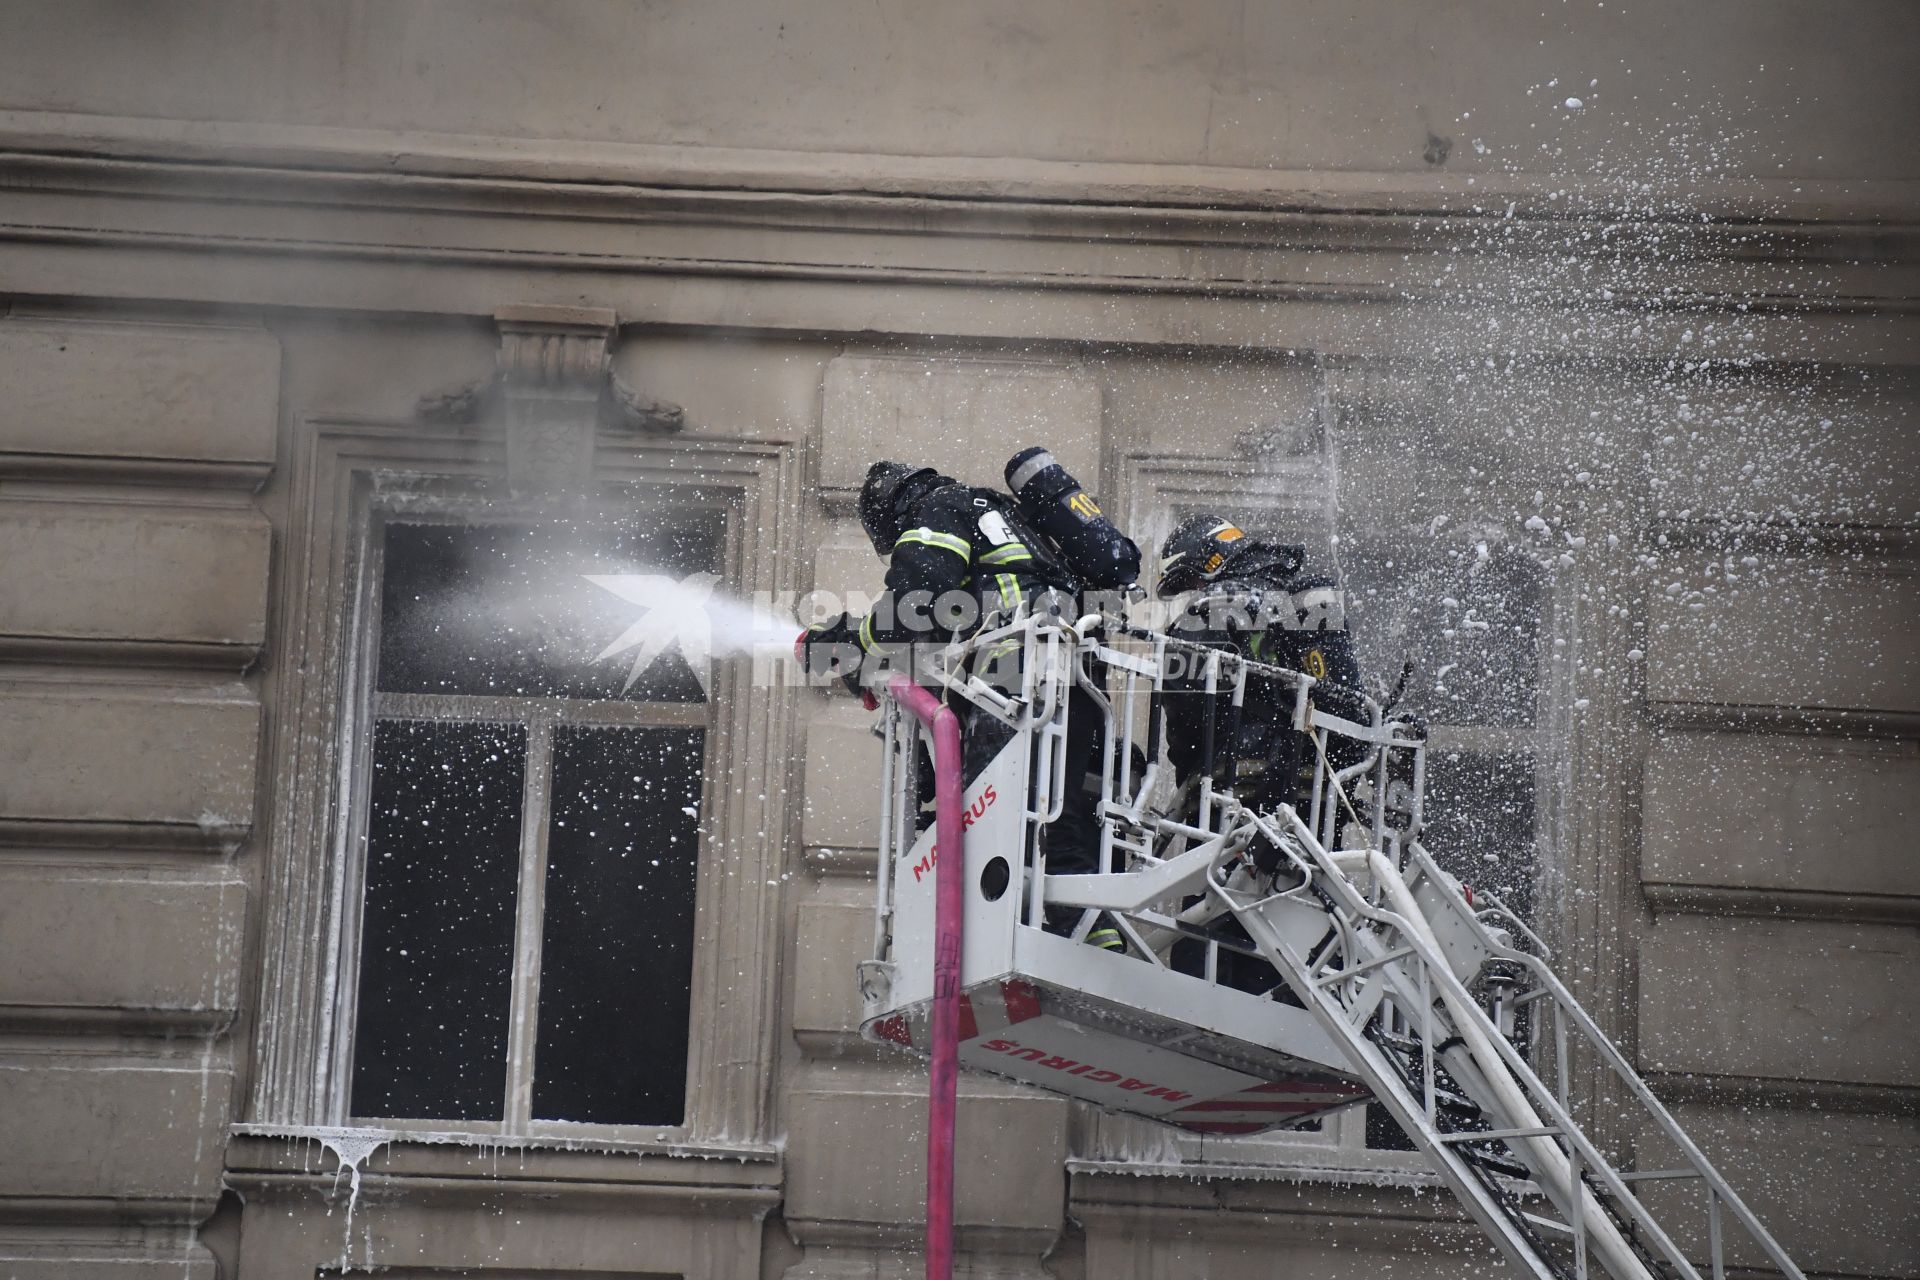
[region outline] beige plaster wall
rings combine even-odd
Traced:
[[[52,6],[18,0],[3,9],[9,39],[0,49],[0,108],[168,119],[713,148],[1395,173],[1424,172],[1440,138],[1450,172],[1583,172],[1591,160],[1627,160],[1655,140],[1636,130],[1676,121],[1735,175],[1808,179],[1917,179],[1920,163],[1907,121],[1920,112],[1910,60],[1920,21],[1897,0],[1851,0],[1836,12],[1797,0],[1669,6],[1478,4],[1157,2],[1116,7],[1069,2],[945,4],[924,0],[818,4],[534,3],[530,0],[138,5],[91,0]]]

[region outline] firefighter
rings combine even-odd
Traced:
[[[1297,670],[1316,678],[1312,698],[1319,709],[1365,724],[1362,680],[1336,579],[1306,570],[1304,548],[1252,539],[1230,521],[1209,513],[1184,519],[1163,543],[1156,595],[1167,600],[1192,593],[1174,623],[1171,634],[1267,664]],[[1166,707],[1169,756],[1182,786],[1197,779],[1203,767],[1206,717],[1214,716],[1215,758],[1212,763],[1217,786],[1231,778],[1239,799],[1257,809],[1298,802],[1319,750],[1307,736],[1291,728],[1295,691],[1279,680],[1248,676],[1237,731],[1229,743],[1231,683],[1224,679],[1210,709],[1205,693],[1205,657],[1190,653],[1184,671],[1169,680]],[[1331,768],[1345,768],[1364,756],[1365,746],[1347,737],[1323,736]]]
[[[811,671],[833,668],[857,691],[879,670],[921,670],[928,655],[953,640],[1012,619],[1022,607],[1070,615],[1076,580],[1047,539],[1033,530],[1009,495],[960,483],[929,468],[883,460],[871,466],[858,499],[858,516],[877,553],[889,559],[883,594],[867,617],[857,622],[844,614],[801,636],[802,659]],[[1078,874],[1095,870],[1098,848],[1094,792],[1069,785],[1060,816],[1043,835],[1049,873]],[[1012,727],[969,703],[961,709],[967,782],[973,781],[1012,736]],[[1098,708],[1076,686],[1069,698],[1068,779],[1082,778],[1099,755],[1101,718]],[[1019,644],[1011,642],[1000,652],[983,654],[973,672],[1005,691],[1019,689]],[[1116,950],[1124,945],[1117,931],[1104,927],[1089,934],[1088,942]],[[1071,928],[1072,921],[1049,916],[1049,929]]]

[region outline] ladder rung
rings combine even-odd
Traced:
[[[1526,1221],[1535,1227],[1571,1238],[1573,1234],[1572,1228],[1566,1223],[1532,1214],[1523,1212],[1520,1216]]]
[[[1558,1136],[1562,1134],[1562,1130],[1554,1126],[1468,1132],[1438,1135],[1438,1140],[1443,1143],[1462,1143],[1513,1138]]]
[[[1703,1176],[1700,1171],[1693,1169],[1673,1169],[1636,1172],[1622,1172],[1617,1175],[1622,1182],[1630,1182],[1661,1179],[1675,1179],[1694,1178]]]
[[[1412,954],[1414,950],[1409,946],[1402,946],[1377,957],[1362,962],[1353,966],[1335,971],[1323,978],[1315,980],[1315,987],[1326,987],[1347,979],[1359,976],[1374,969]]]

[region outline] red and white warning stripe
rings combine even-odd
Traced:
[[[1299,1080],[1258,1084],[1234,1094],[1193,1102],[1164,1116],[1166,1121],[1195,1132],[1210,1134],[1247,1134],[1269,1129],[1282,1121],[1311,1115],[1363,1100],[1369,1092],[1360,1085]]]

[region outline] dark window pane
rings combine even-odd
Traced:
[[[351,1112],[357,1117],[499,1120],[503,1112],[526,739],[521,726],[383,721],[375,727]]]
[[[1365,1130],[1364,1145],[1369,1149],[1393,1151],[1414,1151],[1418,1149],[1386,1107],[1378,1103],[1368,1103],[1365,1107]]]
[[[534,1118],[599,1123],[677,1125],[683,1121],[702,758],[704,733],[696,729],[559,728],[553,742],[553,810],[549,831],[544,944],[533,1109]]]
[[[1476,545],[1441,550],[1356,542],[1343,545],[1347,613],[1364,670],[1378,681],[1392,684],[1409,655],[1416,664],[1402,704],[1436,724],[1524,726],[1534,723],[1538,693],[1544,581],[1540,568],[1524,555],[1508,552],[1482,557]]]
[[[724,516],[719,510],[669,509],[617,528],[561,523],[458,525],[391,522],[386,525],[378,686],[383,692],[694,701],[705,696],[678,643],[670,644],[628,685],[641,644],[604,658],[598,656],[647,615],[669,628],[689,612],[685,594],[663,598],[681,607],[652,610],[588,581],[588,575],[654,574],[675,582],[721,570]]]
[[[1494,892],[1523,919],[1531,921],[1537,863],[1535,833],[1535,765],[1531,755],[1523,753],[1485,754],[1455,751],[1429,750],[1425,810],[1429,822],[1421,841],[1440,866],[1476,889]]]

